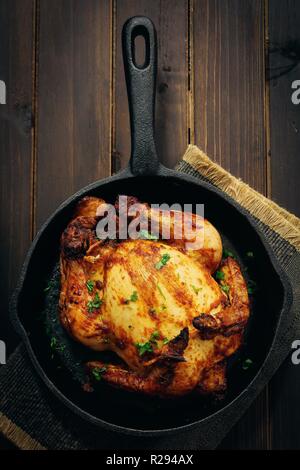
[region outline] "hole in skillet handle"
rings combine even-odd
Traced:
[[[142,70],[146,69],[149,65],[150,61],[150,40],[148,30],[142,25],[137,25],[132,31],[131,42],[132,56],[132,60],[135,67]]]

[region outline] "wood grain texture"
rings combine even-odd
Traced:
[[[299,157],[300,143],[300,105],[294,105],[291,100],[292,89],[291,85],[294,80],[300,80],[300,2],[296,0],[288,0],[284,2],[277,0],[269,0],[269,39],[270,49],[269,53],[270,77],[270,144],[271,194],[272,198],[292,212],[300,217],[300,192],[299,187],[300,161]],[[300,449],[299,423],[300,419],[299,397],[300,393],[300,366],[293,365],[289,357],[270,383],[271,437],[271,444],[273,449]]]
[[[262,193],[266,193],[267,182],[265,136],[265,74],[264,51],[264,4],[259,0],[195,0],[193,16],[193,36],[192,45],[193,49],[194,113],[194,133],[195,143],[199,146],[215,161]],[[268,425],[268,407],[267,390],[253,404],[245,415],[224,440],[221,447],[238,449],[253,448],[267,448],[269,444]]]
[[[12,351],[16,343],[16,337],[10,325],[8,314],[8,305],[12,290],[15,286],[18,274],[31,238],[31,173],[32,113],[32,72],[34,4],[32,0],[25,0],[20,5],[18,1],[5,0],[0,2],[0,28],[1,60],[0,79],[5,81],[7,89],[7,96],[6,105],[0,105],[0,157],[1,161],[0,182],[1,205],[0,220],[0,237],[1,255],[0,266],[1,321],[0,339],[7,341],[8,353]]]
[[[124,23],[130,16],[141,15],[149,16],[156,26],[158,37],[158,66],[156,112],[156,138],[158,153],[161,161],[169,167],[173,167],[184,153],[188,142],[188,117],[187,112],[188,98],[187,94],[188,86],[188,59],[187,52],[188,30],[188,2],[184,0],[142,0],[138,1],[132,0],[115,0],[115,42],[116,46],[115,53],[115,100],[114,169],[124,168],[129,160],[130,152],[130,133],[127,96],[123,64],[121,42],[121,31]]]
[[[287,0],[283,2],[279,0],[269,0],[269,35],[270,95],[271,155],[270,159],[272,180],[271,194],[273,199],[300,217],[300,192],[299,188],[300,160],[299,156],[300,140],[300,105],[294,105],[291,100],[292,92],[292,84],[294,80],[300,80],[300,3],[296,0]]]
[[[38,118],[37,133],[36,202],[35,219],[37,228],[65,198],[87,184],[110,174],[111,84],[111,3],[106,0],[63,0],[56,0],[51,2],[41,1],[39,15],[38,74]]]
[[[6,105],[0,104],[0,199],[1,203],[0,222],[0,291],[1,299],[0,322],[0,339],[5,341],[7,346],[7,356],[11,353],[19,340],[9,321],[8,308],[9,301],[28,247],[31,239],[31,152],[33,117],[32,112],[32,69],[34,24],[34,0],[24,0],[21,4],[16,0],[1,0],[0,5],[0,79],[5,81],[7,94]],[[13,445],[0,435],[0,449],[14,449]]]
[[[264,59],[264,17],[263,2],[259,0],[195,0],[194,9],[194,46],[195,130],[195,142],[213,159],[235,175],[242,178],[261,192],[266,192],[266,175],[264,105],[264,84],[265,80]]]

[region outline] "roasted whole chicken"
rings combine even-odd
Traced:
[[[208,221],[195,214],[191,214],[193,231],[203,230],[203,243],[199,249],[190,249],[185,238],[178,239],[174,238],[176,211],[162,211],[141,203],[142,220],[156,219],[157,234],[141,232],[141,237],[134,239],[120,239],[119,235],[120,209],[117,201],[115,220],[117,228],[115,239],[98,239],[96,232],[97,223],[101,220],[106,204],[104,200],[93,197],[86,197],[79,202],[73,219],[62,234],[60,263],[61,275],[61,287],[59,307],[61,324],[73,338],[87,347],[97,351],[113,351],[119,359],[109,364],[102,361],[93,361],[86,364],[90,375],[124,389],[163,397],[183,395],[193,391],[203,394],[223,394],[226,389],[226,359],[240,347],[244,330],[249,317],[249,301],[246,283],[236,260],[231,257],[222,259],[222,243],[219,233]],[[162,239],[161,234],[166,220],[170,226],[170,239]],[[137,199],[130,197],[128,206],[138,203]],[[128,211],[125,217],[132,218]]]

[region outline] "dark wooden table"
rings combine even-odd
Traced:
[[[189,143],[196,143],[213,159],[258,190],[300,216],[299,172],[300,168],[300,108],[291,103],[292,81],[300,78],[300,0],[0,0],[0,78],[7,84],[7,105],[0,105],[1,203],[0,266],[1,312],[0,339],[6,340],[10,353],[18,341],[11,329],[8,319],[8,301],[25,254],[36,231],[61,201],[86,184],[107,176],[126,165],[130,151],[130,141],[127,102],[121,52],[120,36],[122,25],[128,17],[138,14],[149,16],[157,26],[159,42],[159,64],[157,94],[157,142],[161,160],[172,168],[180,158]],[[241,420],[222,443],[221,448],[257,449],[300,448],[300,408],[298,402],[300,394],[300,370],[287,361]],[[1,447],[11,447],[3,439]]]

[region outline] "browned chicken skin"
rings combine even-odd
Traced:
[[[145,219],[156,218],[159,235],[168,216],[171,224],[170,239],[153,239],[99,240],[95,231],[97,223],[101,218],[99,210],[106,202],[102,199],[87,197],[79,202],[74,218],[63,233],[61,241],[61,274],[60,317],[62,324],[72,337],[89,348],[99,351],[111,350],[121,358],[123,364],[109,364],[98,361],[86,364],[90,371],[99,375],[110,384],[129,390],[162,396],[183,395],[194,390],[203,394],[222,392],[226,389],[226,358],[233,354],[240,346],[244,329],[249,318],[249,303],[246,285],[238,264],[233,258],[229,257],[222,261],[222,244],[218,231],[207,221],[193,214],[193,227],[204,232],[202,247],[196,250],[189,249],[186,240],[173,239],[176,212],[159,211],[144,205],[141,209]],[[218,283],[211,275],[218,269]],[[136,198],[131,198],[133,203],[137,202]]]

